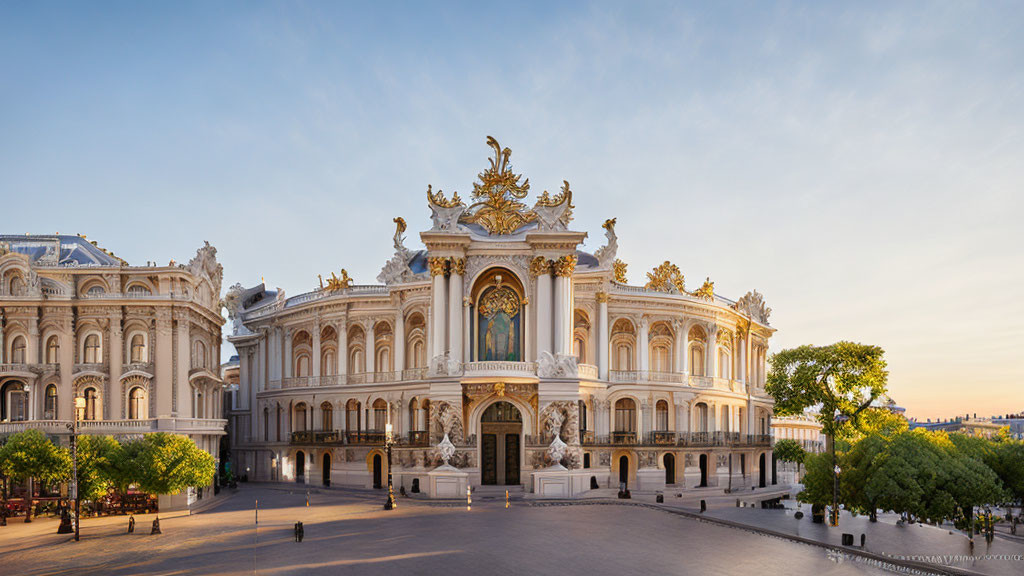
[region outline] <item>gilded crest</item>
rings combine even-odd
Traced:
[[[502,311],[511,318],[515,316],[519,310],[519,298],[514,289],[507,286],[500,286],[488,292],[480,301],[479,310],[480,316],[489,317],[497,311]]]
[[[613,278],[615,282],[624,285],[628,283],[627,276],[627,264],[620,259],[616,259],[613,263]]]
[[[470,205],[462,220],[466,223],[477,223],[493,234],[510,234],[522,226],[537,219],[537,214],[525,206],[520,200],[527,196],[530,188],[528,177],[520,184],[521,175],[516,174],[511,170],[510,159],[511,152],[509,148],[502,149],[495,138],[488,136],[487,143],[494,151],[494,157],[489,159],[490,167],[478,175],[479,182],[474,183],[473,194],[474,203]]]
[[[678,267],[666,260],[665,262],[647,273],[648,282],[644,287],[648,289],[663,292],[674,292],[685,293],[684,286],[684,277]]]

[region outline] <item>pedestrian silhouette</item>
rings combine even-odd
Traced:
[[[303,523],[300,521],[295,523],[294,529],[295,535],[295,542],[302,542],[304,535],[304,530]]]

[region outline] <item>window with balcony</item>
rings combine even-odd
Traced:
[[[28,394],[26,390],[26,384],[19,381],[9,381],[0,388],[0,420],[9,421],[23,421],[28,419]]]
[[[128,412],[128,419],[135,420],[144,419],[148,417],[148,412],[146,404],[146,397],[145,390],[141,387],[137,386],[132,388],[129,393]]]
[[[346,432],[358,432],[361,428],[361,409],[360,402],[351,398],[346,405]]]
[[[57,388],[55,384],[51,384],[46,387],[44,399],[44,419],[51,420],[57,420]]]
[[[616,401],[615,406],[615,416],[614,431],[621,433],[635,433],[637,428],[636,425],[636,405],[633,399],[629,398],[623,398]]]
[[[303,431],[307,430],[306,419],[307,408],[305,403],[298,403],[295,408],[293,420],[292,432]]]
[[[99,403],[99,397],[97,389],[92,387],[89,387],[84,390],[83,395],[85,399],[85,406],[81,420],[91,421],[98,420],[101,413],[102,408]]]
[[[656,402],[655,417],[655,431],[669,431],[669,410],[668,403],[664,400],[660,400]]]
[[[147,361],[145,338],[143,334],[136,333],[131,337],[130,344],[130,363],[143,363]]]
[[[387,402],[382,399],[378,399],[373,402],[373,430],[379,432],[384,432],[387,420]]]
[[[333,430],[333,408],[330,402],[325,401],[320,405],[321,413],[321,430],[328,431]]]
[[[46,363],[51,364],[55,364],[59,363],[59,339],[57,335],[52,335],[47,339],[46,348]]]
[[[84,362],[88,364],[95,364],[101,362],[101,346],[100,339],[98,334],[90,334],[85,338],[84,349]]]
[[[14,338],[12,342],[11,357],[11,362],[15,364],[22,364],[26,362],[26,340],[24,336],[19,335]]]

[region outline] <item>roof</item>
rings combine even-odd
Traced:
[[[45,266],[108,266],[119,267],[127,263],[81,236],[59,235],[0,235],[0,241],[8,250],[27,256],[33,264]]]

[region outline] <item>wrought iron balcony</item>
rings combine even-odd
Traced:
[[[321,444],[336,443],[340,441],[340,434],[336,431],[310,430],[293,432],[291,436],[291,443],[296,444]]]
[[[385,441],[385,433],[382,431],[366,431],[354,432],[350,431],[345,433],[346,443],[348,444],[361,445],[383,445]]]
[[[412,446],[429,446],[429,432],[425,431],[411,431],[406,435],[405,444]]]

